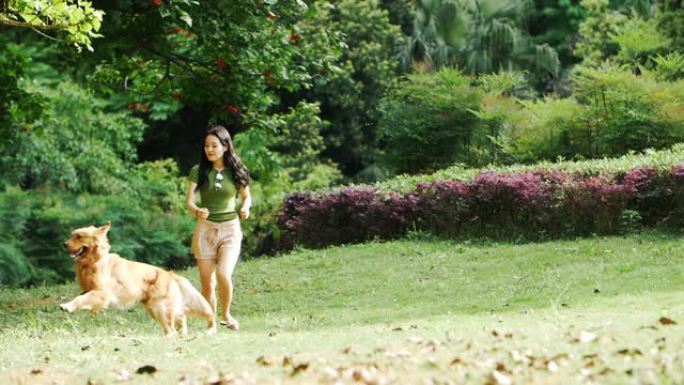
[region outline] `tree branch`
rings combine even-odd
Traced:
[[[67,28],[76,26],[79,24],[35,24],[24,22],[7,19],[6,17],[0,15],[0,25],[5,25],[5,26],[25,28],[47,30],[56,30],[67,29]]]

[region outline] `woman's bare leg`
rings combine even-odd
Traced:
[[[201,284],[201,291],[203,296],[207,300],[214,311],[216,313],[217,302],[215,293],[216,283],[216,278],[214,274],[217,264],[215,260],[211,259],[196,259],[199,272]]]
[[[230,308],[232,302],[234,290],[232,275],[239,257],[241,238],[222,247],[219,252],[217,271],[218,288],[219,298],[221,302],[221,312],[220,319],[225,322],[229,327],[238,328],[237,322],[231,317]]]

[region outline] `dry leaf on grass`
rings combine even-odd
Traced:
[[[663,325],[675,325],[678,323],[673,320],[667,317],[662,317],[659,319],[659,323]]]
[[[293,367],[293,370],[291,374],[293,376],[297,375],[297,374],[306,370],[309,368],[309,363],[307,362],[305,363],[301,363]]]
[[[157,371],[156,367],[155,367],[151,365],[145,365],[143,366],[138,368],[136,371],[137,374],[152,374],[156,372]]]
[[[489,375],[485,381],[485,385],[511,385],[512,381],[511,377],[505,374],[495,370]]]
[[[260,356],[256,359],[256,363],[262,366],[271,366],[274,364],[269,360],[268,360],[262,355],[263,356]]]

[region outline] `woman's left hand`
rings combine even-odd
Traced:
[[[245,220],[249,218],[250,213],[249,212],[249,208],[242,208],[239,213],[241,219]]]

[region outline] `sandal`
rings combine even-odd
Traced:
[[[235,330],[239,330],[239,321],[235,320],[231,315],[228,320],[220,320],[218,324],[223,325],[230,329]]]

